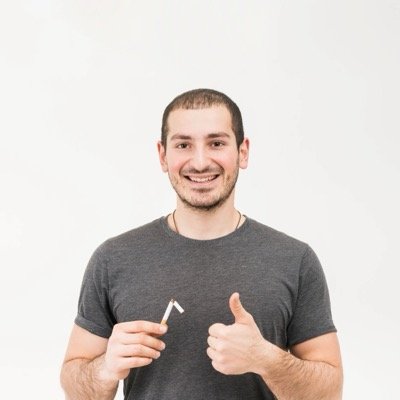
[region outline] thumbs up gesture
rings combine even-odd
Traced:
[[[248,372],[258,372],[268,352],[268,345],[271,345],[263,337],[251,314],[247,312],[241,303],[238,293],[233,293],[229,300],[230,309],[236,321],[231,325],[226,325],[219,323],[213,324],[209,329],[208,346],[207,353],[211,360],[215,370],[227,375],[236,375]]]

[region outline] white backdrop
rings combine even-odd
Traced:
[[[316,251],[324,267],[330,287],[334,319],[339,332],[345,368],[345,399],[393,399],[398,392],[399,322],[399,182],[400,4],[399,0],[281,1],[166,1],[105,0],[77,1],[0,1],[0,100],[1,104],[0,133],[0,226],[2,322],[0,332],[0,398],[63,399],[57,378],[75,313],[82,274],[92,252],[103,240],[172,211],[175,197],[157,162],[156,147],[163,109],[175,95],[192,88],[209,87],[226,92],[241,106],[246,132],[251,140],[250,166],[238,179],[237,206],[244,214],[309,243]]]

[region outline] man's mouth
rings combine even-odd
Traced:
[[[185,178],[193,182],[198,183],[205,183],[210,182],[216,179],[219,175],[200,176],[186,175],[185,174]]]

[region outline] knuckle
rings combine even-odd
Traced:
[[[132,355],[136,356],[137,355],[139,354],[141,349],[141,345],[139,344],[133,344],[131,348]]]
[[[134,321],[132,326],[135,332],[139,332],[138,333],[144,330],[144,322],[139,320],[138,321]]]
[[[130,327],[132,331],[136,332],[140,331],[141,323],[141,321],[132,321]]]
[[[221,329],[219,333],[218,334],[218,338],[225,339],[227,338],[228,334],[227,329]]]
[[[146,341],[147,335],[142,332],[140,333],[138,333],[137,336],[138,343],[144,343]]]
[[[215,346],[216,351],[220,352],[218,353],[223,353],[225,351],[226,347],[226,345],[222,342],[218,342],[220,343],[216,343]]]
[[[144,345],[139,343],[140,344],[136,344],[137,352],[140,353],[138,352],[142,353],[145,352],[146,348]]]
[[[154,330],[153,328],[153,324],[151,322],[147,321],[141,321],[141,329],[146,332],[150,332]]]
[[[218,360],[219,363],[223,365],[226,364],[227,360],[227,357],[223,354],[219,353]]]

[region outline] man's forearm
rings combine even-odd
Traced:
[[[61,373],[61,384],[65,392],[67,400],[110,400],[114,399],[118,385],[118,381],[105,381],[101,375],[101,370],[104,360],[104,355],[102,355],[93,360],[80,359],[76,359],[68,361],[63,365]]]
[[[278,400],[340,400],[342,396],[342,370],[340,366],[331,365],[325,362],[302,360],[286,352],[273,345],[273,357],[268,357],[270,361],[261,367],[259,373],[267,385],[274,394]]]

